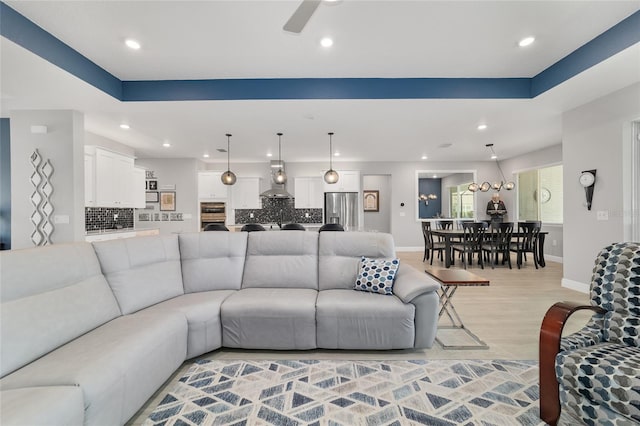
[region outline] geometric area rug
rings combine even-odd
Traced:
[[[331,426],[378,425],[543,425],[538,416],[538,401],[539,397],[537,361],[479,360],[410,360],[378,361],[304,360],[240,361],[203,359],[196,361],[143,424],[163,426],[208,425],[327,425]]]

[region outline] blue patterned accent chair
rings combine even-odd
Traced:
[[[595,262],[590,291],[591,305],[587,306],[565,302],[557,303],[548,310],[543,321],[540,334],[540,418],[551,425],[556,425],[562,407],[564,420],[567,413],[574,421],[589,425],[625,425],[640,424],[640,243],[619,243],[603,248]],[[593,310],[594,314],[586,326],[578,332],[561,338],[563,326],[572,313],[583,309]]]

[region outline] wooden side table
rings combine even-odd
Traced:
[[[443,349],[489,349],[488,345],[480,339],[464,325],[452,302],[453,297],[458,287],[479,286],[490,286],[489,280],[474,274],[466,270],[452,269],[426,269],[425,272],[441,283],[442,287],[439,291],[440,302],[441,306],[438,317],[439,318],[446,313],[452,324],[451,326],[443,326],[438,328],[445,329],[459,329],[463,331],[472,339],[478,344],[476,345],[446,345],[436,336],[436,341],[441,345]]]

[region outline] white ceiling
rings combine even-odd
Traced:
[[[442,1],[369,1],[347,0],[321,5],[300,35],[282,32],[282,26],[299,4],[293,1],[51,1],[6,1],[8,5],[122,80],[247,78],[366,77],[532,77],[639,9],[640,1]],[[508,158],[561,142],[561,113],[640,80],[640,43],[531,100],[323,100],[120,102],[4,38],[0,42],[1,116],[9,116],[12,109],[74,109],[84,112],[86,130],[132,146],[139,157],[201,158],[204,152],[211,154],[210,162],[226,159],[216,148],[226,147],[225,133],[232,133],[232,161],[267,161],[266,152],[278,153],[276,132],[283,131],[283,160],[288,161],[327,161],[329,131],[335,131],[334,146],[342,155],[337,161],[414,161],[427,154],[430,161],[488,160],[487,143],[493,143],[500,158]],[[525,49],[517,47],[517,40],[533,33],[537,42]],[[122,44],[128,36],[142,43],[140,51],[131,51]],[[336,42],[331,49],[320,48],[319,39],[329,34]],[[490,128],[480,133],[475,127],[485,121]],[[123,121],[132,126],[128,132],[117,127]],[[172,148],[162,148],[163,141],[170,141]],[[446,142],[451,148],[437,148]]]

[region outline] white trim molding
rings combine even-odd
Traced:
[[[571,280],[564,278],[562,278],[561,285],[563,287],[583,293],[588,294],[589,292],[589,284],[587,284]]]
[[[549,255],[545,254],[544,257],[545,261],[550,261],[563,264],[563,257]]]

